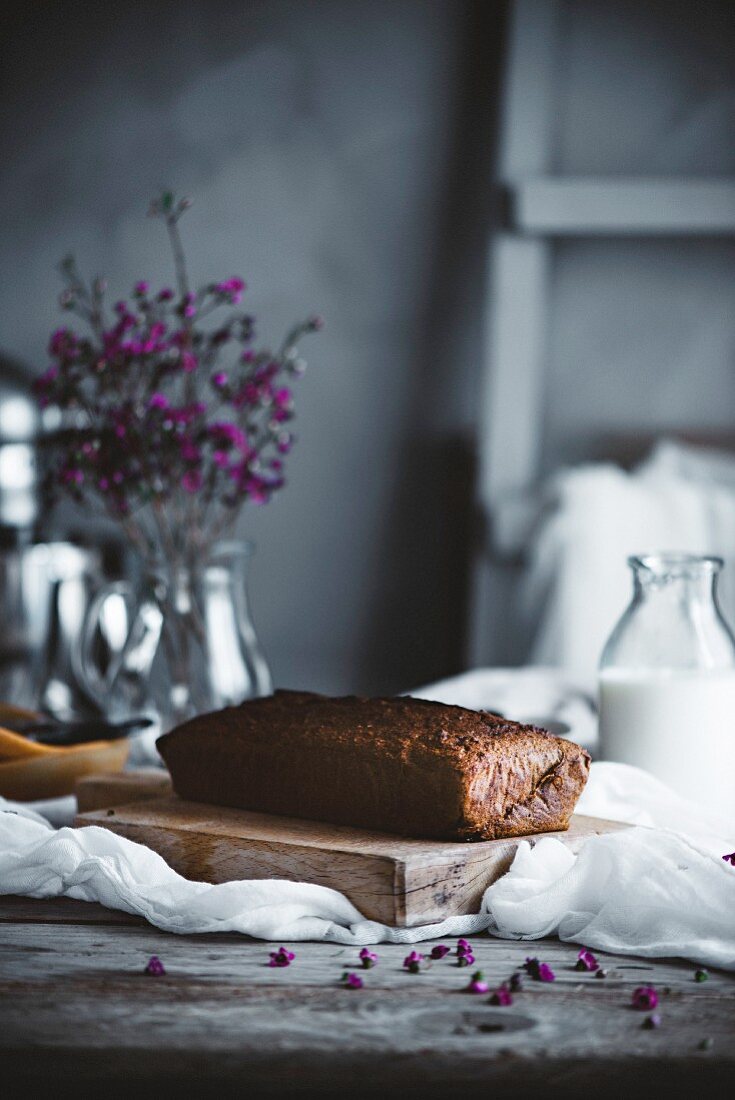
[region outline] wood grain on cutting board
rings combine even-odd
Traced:
[[[190,880],[217,883],[242,879],[282,878],[319,884],[342,891],[367,918],[402,927],[438,922],[449,916],[477,912],[485,888],[507,870],[522,838],[534,844],[543,836],[554,836],[574,851],[590,836],[623,828],[619,823],[575,815],[567,832],[471,843],[425,841],[347,827],[189,802],[170,796],[78,814],[75,825],[100,825],[147,846],[161,854],[173,868]]]

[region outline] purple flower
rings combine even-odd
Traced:
[[[467,991],[476,994],[483,994],[489,992],[489,984],[485,981],[483,973],[480,971],[476,971],[473,975],[467,987]]]
[[[217,293],[229,299],[232,304],[240,303],[246,284],[240,277],[233,277],[215,284],[214,288]]]
[[[73,356],[77,349],[77,340],[75,335],[67,328],[59,328],[53,332],[49,342],[49,354],[59,359],[67,359]]]
[[[447,945],[441,944],[433,947],[430,953],[430,958],[434,960],[440,960],[450,953],[451,949]]]
[[[181,455],[184,460],[190,462],[198,462],[201,458],[201,451],[191,439],[185,436],[181,441]]]
[[[81,485],[84,481],[84,474],[82,470],[74,467],[75,468],[67,468],[62,471],[60,477],[63,484],[74,485]]]
[[[659,1000],[657,992],[653,986],[641,986],[634,990],[632,996],[632,1004],[633,1008],[643,1011],[649,1011],[656,1008]]]
[[[217,422],[209,426],[209,432],[215,439],[228,442],[239,450],[244,452],[247,448],[247,438],[244,432],[236,424],[228,422]]]
[[[364,985],[364,979],[354,972],[344,972],[342,976],[342,980],[347,988],[354,989],[361,989]]]
[[[723,855],[722,858],[725,861],[730,863],[735,868],[735,851],[728,854]]]
[[[524,966],[524,968],[531,978],[537,981],[544,982],[551,982],[555,981],[555,975],[551,968],[545,963],[540,962],[537,958],[533,958],[527,957]]]
[[[471,944],[464,938],[459,938],[457,942],[456,953],[459,956],[465,955],[474,953]]]
[[[466,953],[461,955],[457,959],[457,966],[461,968],[466,967],[473,965],[475,961],[475,956],[471,953]]]
[[[409,973],[418,973],[424,960],[424,956],[420,953],[414,950],[404,959],[403,966]]]
[[[196,493],[201,489],[203,482],[202,473],[198,470],[189,470],[184,475],[181,480],[182,487],[189,493]]]
[[[276,952],[270,952],[270,959],[268,966],[272,968],[281,968],[289,966],[295,957],[294,953],[281,946]]]
[[[144,970],[144,974],[152,976],[158,976],[165,975],[166,971],[161,961],[157,956],[153,955],[150,958]]]
[[[41,399],[43,403],[47,404],[49,399],[44,393],[59,376],[59,368],[55,366],[51,366],[34,381],[34,387],[37,393],[41,395]]]
[[[599,970],[599,964],[594,954],[584,947],[578,954],[575,969],[579,971],[584,971],[593,972]]]
[[[506,983],[502,983],[493,993],[490,998],[490,1003],[497,1006],[510,1006],[513,1002],[513,997]]]
[[[40,406],[56,405],[61,411],[85,408],[93,415],[90,424],[70,426],[61,443],[55,477],[59,486],[79,502],[87,486],[114,516],[136,516],[147,505],[168,508],[180,493],[207,494],[207,505],[212,505],[211,532],[217,531],[244,502],[265,503],[284,483],[282,458],[292,448],[293,436],[286,430],[293,415],[293,395],[289,384],[298,355],[294,340],[309,331],[309,322],[296,325],[278,355],[254,348],[254,319],[229,305],[238,302],[246,289],[244,280],[236,275],[184,293],[171,286],[154,287],[146,278],[133,281],[128,299],[112,300],[112,322],[101,332],[97,321],[107,289],[99,277],[84,283],[70,259],[61,267],[68,285],[61,302],[90,321],[91,333],[78,336],[71,328],[58,328],[50,337],[51,366],[33,385]],[[173,228],[188,203],[167,191],[153,205],[153,210]],[[185,509],[172,507],[169,518],[175,541],[185,547],[191,540],[185,526]],[[212,327],[198,324],[203,305],[220,307],[222,319]],[[234,339],[243,364],[227,365],[223,351]],[[215,406],[231,406],[222,421],[233,420],[224,428],[207,423],[217,417]],[[198,400],[204,384],[212,398],[210,406]],[[139,537],[131,526],[130,537]]]
[[[163,341],[166,331],[166,325],[162,322],[157,322],[152,325],[146,340],[141,343],[140,350],[142,353],[149,354],[153,352],[159,352],[165,348]]]
[[[359,952],[359,956],[363,969],[369,969],[375,966],[378,960],[378,957],[376,953],[372,952],[366,947]]]

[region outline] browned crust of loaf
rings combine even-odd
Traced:
[[[533,726],[525,726],[488,713],[407,697],[378,699],[330,698],[310,693],[280,691],[271,696],[190,720],[157,741],[178,795],[192,800],[358,826],[424,838],[480,840],[565,829],[587,777],[590,758],[582,748]]]

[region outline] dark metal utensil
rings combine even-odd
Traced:
[[[153,718],[142,716],[114,723],[94,719],[75,722],[42,721],[17,724],[14,728],[30,740],[47,745],[69,745],[101,740],[117,740],[136,730],[146,728],[153,724]]]

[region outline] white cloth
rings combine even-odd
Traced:
[[[646,812],[657,828],[636,827],[588,840],[575,857],[554,837],[521,843],[509,873],[486,890],[479,913],[420,928],[396,929],[366,920],[341,893],[321,886],[277,880],[244,881],[213,885],[186,881],[149,849],[99,827],[54,830],[32,811],[0,800],[0,893],[42,897],[69,896],[141,915],[161,929],[179,933],[239,931],[263,939],[282,941],[325,940],[358,946],[382,942],[413,943],[427,938],[474,934],[485,929],[503,938],[531,938],[556,934],[563,939],[622,954],[684,957],[702,964],[735,969],[735,869],[720,858],[735,847],[735,833],[720,837],[715,823],[646,775],[625,765],[592,764],[592,777],[580,809],[621,818]],[[685,822],[696,839],[690,840],[670,830],[671,821]]]
[[[559,736],[567,737],[589,750],[594,750],[597,744],[596,676],[589,682],[568,676],[559,668],[484,668],[472,670],[412,691],[412,696],[506,715],[514,720],[538,725]]]
[[[726,560],[720,594],[725,617],[735,625],[735,563],[732,558],[735,541],[735,458],[731,455],[668,441],[660,442],[648,460],[631,473],[610,464],[590,464],[561,472],[553,479],[545,494],[546,512],[530,545],[528,571],[522,584],[521,603],[535,631],[530,663],[562,668],[572,677],[587,679],[593,677],[605,642],[630,599],[632,588],[626,557],[655,550],[718,554]]]

